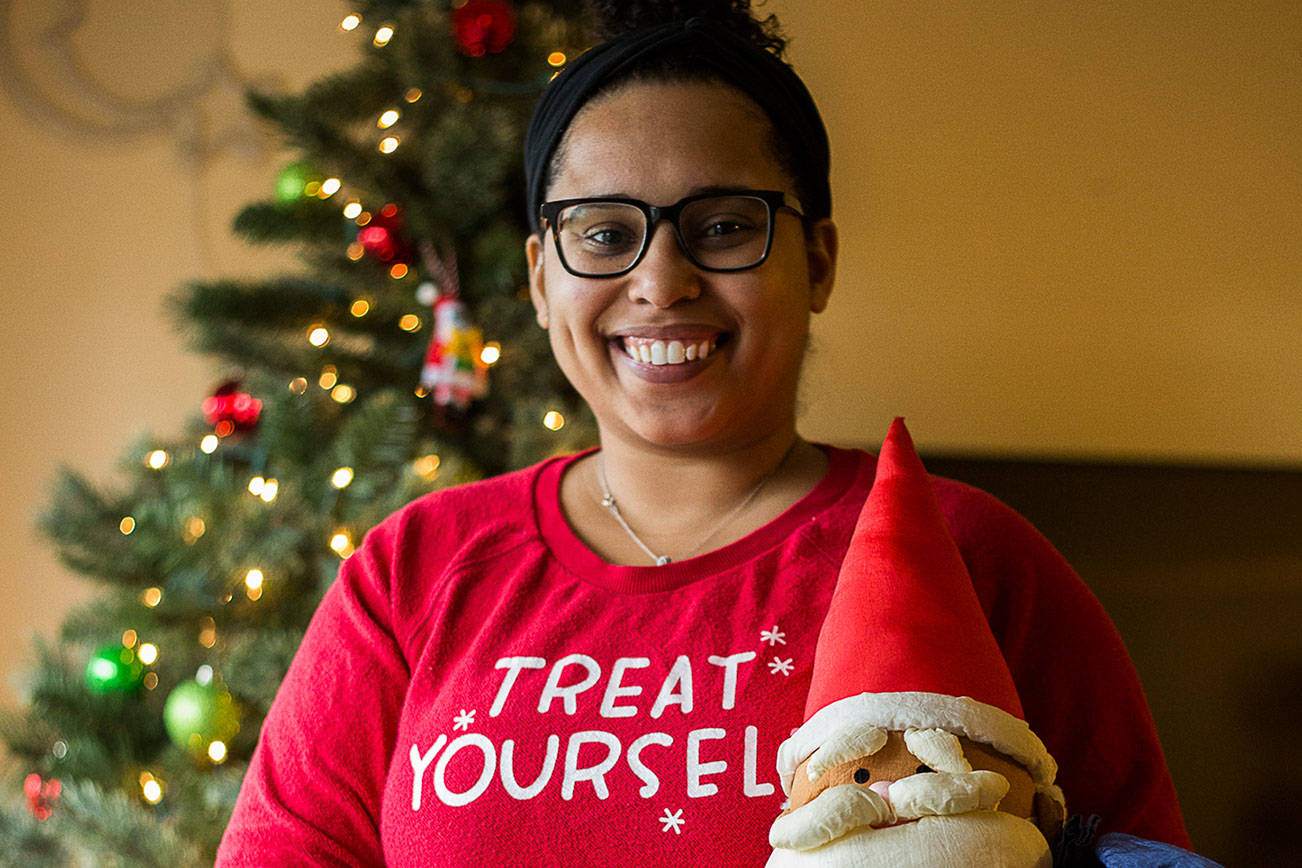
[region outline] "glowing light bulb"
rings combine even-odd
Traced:
[[[129,535],[134,531],[136,523],[132,516],[126,516],[120,521],[119,528],[120,532],[124,535]]]
[[[349,14],[341,21],[339,26],[341,30],[347,32],[355,30],[360,24],[362,20],[360,15],[354,14]]]
[[[202,518],[195,516],[186,519],[185,534],[184,540],[188,544],[194,544],[206,531],[206,525]]]
[[[411,87],[404,93],[404,99],[409,103],[417,102],[423,95],[423,91],[417,87]]]
[[[161,602],[162,596],[162,590],[157,587],[151,587],[142,592],[141,598],[144,605],[151,608],[157,607]]]
[[[224,743],[220,741],[213,741],[208,747],[207,753],[210,759],[216,764],[221,764],[227,758],[227,749]]]
[[[274,479],[267,479],[258,496],[266,503],[270,503],[275,500],[278,492],[278,482]]]
[[[340,190],[342,185],[340,179],[336,178],[329,178],[321,183],[320,194],[322,198],[328,198],[336,193]]]
[[[491,365],[495,363],[500,359],[501,351],[500,345],[495,342],[489,342],[484,345],[480,354],[481,361],[486,365]]]
[[[264,580],[264,574],[259,568],[252,568],[247,573],[244,581],[246,586],[250,589],[260,588]]]
[[[377,149],[384,154],[389,154],[393,152],[398,148],[400,141],[397,136],[387,136],[380,141]]]
[[[220,440],[215,434],[209,434],[204,436],[201,440],[199,448],[205,454],[212,454],[218,447]]]
[[[337,403],[344,404],[351,402],[356,396],[355,390],[350,386],[344,384],[340,384],[331,391],[331,396]]]
[[[403,263],[394,263],[389,270],[390,276],[394,279],[401,279],[409,274],[409,269],[407,265]]]
[[[138,636],[136,631],[132,629],[129,629],[123,632],[122,641],[123,646],[127,648],[133,648],[136,644],[138,640]]]
[[[437,476],[441,461],[437,454],[430,454],[419,458],[413,462],[413,468],[415,472],[427,481],[433,481]]]
[[[247,487],[250,493],[256,496],[260,495],[267,481],[262,476],[254,476],[249,482]]]
[[[337,369],[332,365],[326,365],[323,369],[318,381],[318,385],[324,390],[328,390],[334,387],[338,380]]]
[[[207,664],[203,664],[196,669],[195,681],[202,686],[208,686],[213,682],[214,672],[211,665]],[[212,623],[212,619],[210,617],[207,622]]]
[[[290,381],[289,388],[292,394],[299,395],[304,394],[307,388],[307,380],[303,377],[296,377]]]
[[[354,200],[346,204],[343,210],[343,214],[346,219],[354,219],[359,215],[360,215],[363,209],[361,203]]]
[[[216,630],[215,623],[212,618],[207,618],[204,625],[201,629],[198,640],[201,646],[207,648],[211,648],[216,642]],[[211,668],[209,670],[208,682],[204,682],[197,677],[195,678],[201,684],[211,683]]]
[[[341,529],[335,532],[330,541],[330,548],[342,557],[347,557],[353,550],[353,545],[347,532]]]
[[[543,418],[543,426],[552,431],[558,431],[564,426],[565,420],[562,414],[557,411],[553,410],[547,412]]]
[[[146,465],[155,470],[161,469],[168,464],[170,457],[166,451],[160,449],[151,451],[146,458]]]
[[[141,662],[147,665],[153,664],[158,658],[158,649],[156,645],[152,643],[143,643],[138,650],[138,656]]]
[[[388,44],[394,34],[394,29],[392,25],[385,24],[378,28],[375,34],[373,42],[378,47],[382,47]]]
[[[360,318],[365,316],[370,311],[370,302],[364,299],[359,299],[354,301],[350,307],[350,313],[355,317]]]
[[[159,680],[156,672],[148,672],[143,679],[143,684],[147,690],[152,690],[156,688]]]
[[[377,121],[377,126],[382,129],[386,129],[394,125],[400,119],[400,112],[395,109],[388,109],[381,114]]]
[[[323,347],[330,341],[330,335],[328,330],[321,326],[314,326],[309,330],[308,337],[308,342],[315,347]]]
[[[561,67],[567,62],[567,56],[562,51],[554,51],[547,56],[547,63],[553,67]]]
[[[421,326],[420,318],[413,314],[406,314],[399,319],[399,327],[403,330],[409,332],[416,332]]]
[[[366,226],[372,219],[371,212],[363,211],[354,219],[358,226]]]
[[[349,467],[340,467],[333,473],[331,481],[333,486],[337,489],[341,489],[345,488],[350,484],[354,477],[354,471]]]
[[[140,780],[142,795],[145,800],[151,804],[158,804],[162,799],[164,790],[161,782],[147,772],[142,772]]]

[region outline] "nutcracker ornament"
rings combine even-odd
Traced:
[[[423,303],[432,305],[434,328],[421,373],[421,384],[431,394],[436,405],[463,410],[475,399],[483,397],[487,391],[487,366],[482,360],[483,343],[481,330],[469,323],[465,307],[455,294],[439,292],[433,283],[425,282],[418,288],[418,298]]]

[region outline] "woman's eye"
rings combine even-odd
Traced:
[[[734,221],[718,220],[703,227],[702,235],[707,236],[722,236],[731,234],[749,228],[741,223]]]
[[[928,773],[934,773],[934,769],[924,764],[923,764],[916,767],[915,773],[921,774]]]
[[[870,773],[867,769],[859,768],[854,773],[853,778],[856,783],[861,784],[867,783],[870,779]]]

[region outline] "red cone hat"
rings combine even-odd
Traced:
[[[901,418],[894,419],[879,455],[874,483],[856,525],[818,641],[803,724],[779,748],[777,764],[784,790],[790,794],[792,778],[799,765],[818,751],[825,767],[863,754],[858,735],[865,727],[896,731],[937,728],[984,743],[1023,764],[1039,788],[1061,802],[1061,792],[1053,785],[1057,764],[1026,722],[1013,679],[989,625],[931,484]]]
[[[858,520],[819,639],[805,714],[806,719],[831,702],[856,694],[911,691],[969,697],[1020,718],[1024,716],[1013,680],[983,612],[956,543],[950,533],[929,480],[901,418],[895,419],[879,454],[874,483]]]

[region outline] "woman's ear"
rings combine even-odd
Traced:
[[[543,243],[539,235],[535,233],[530,235],[526,242],[525,252],[528,265],[530,295],[535,311],[537,322],[543,329],[547,329],[549,323],[543,271]]]
[[[806,250],[811,289],[810,308],[813,313],[820,313],[826,308],[834,282],[838,249],[838,234],[836,226],[829,217],[816,222],[811,228],[806,241]]]

